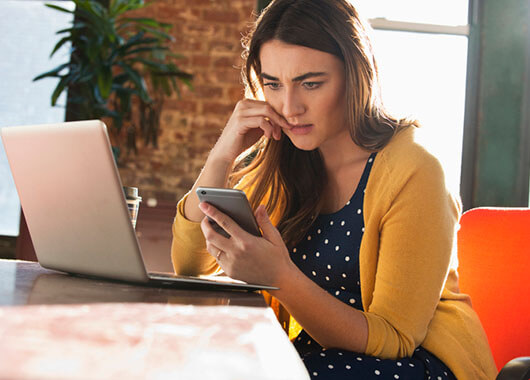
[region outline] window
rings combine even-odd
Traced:
[[[46,8],[43,1],[26,1],[8,0],[0,2],[0,13],[2,17],[0,24],[0,48],[2,52],[0,59],[0,71],[4,74],[0,88],[0,127],[64,121],[64,108],[51,107],[50,100],[51,94],[57,83],[55,79],[48,79],[32,82],[34,77],[63,63],[68,52],[67,46],[59,51],[49,60],[49,56],[55,44],[59,39],[55,32],[68,26],[72,15]],[[19,231],[20,205],[3,146],[0,142],[0,235],[9,236],[17,236]],[[69,1],[48,1],[50,3],[73,9],[73,3]],[[64,93],[58,103],[65,104]]]
[[[448,186],[459,193],[465,102],[468,31],[468,0],[403,0],[398,2],[393,0],[351,0],[363,16],[368,18],[374,30],[373,37],[374,47],[381,78],[383,102],[395,116],[410,116],[418,119],[422,125],[419,133],[426,146],[438,156],[446,169]]]

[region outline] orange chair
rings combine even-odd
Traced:
[[[474,208],[462,214],[458,236],[458,248],[460,287],[462,292],[470,295],[473,306],[480,318],[487,335],[497,367],[502,370],[497,379],[502,378],[506,374],[514,371],[518,373],[514,378],[528,380],[530,372],[530,358],[521,358],[513,363],[511,368],[502,368],[507,362],[517,357],[530,356],[530,208]],[[519,367],[513,368],[514,363]]]

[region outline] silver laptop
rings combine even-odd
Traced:
[[[1,136],[39,263],[46,268],[77,274],[130,282],[187,288],[194,288],[254,290],[276,288],[255,284],[251,284],[219,276],[198,277],[178,276],[171,273],[147,273],[134,228],[131,222],[121,182],[111,149],[105,125],[100,120],[85,121],[25,126],[7,127],[0,130]]]

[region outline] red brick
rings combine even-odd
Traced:
[[[228,117],[232,112],[234,108],[234,105],[228,105],[220,103],[214,102],[206,102],[203,106],[203,112],[205,113],[212,114],[223,115]]]
[[[239,70],[234,68],[235,69],[223,70],[218,70],[214,73],[217,81],[223,83],[237,84],[240,83],[240,72]]]
[[[210,22],[234,23],[237,23],[239,20],[239,14],[237,11],[217,10],[204,10],[203,13],[203,19]]]
[[[226,67],[230,68],[236,66],[236,61],[240,61],[233,58],[235,57],[222,57],[214,60],[214,63],[213,63],[215,67],[228,68]]]
[[[173,109],[183,112],[196,112],[197,106],[197,105],[196,101],[189,100],[185,100],[167,99],[164,104],[164,108]]]
[[[243,86],[238,86],[236,87],[231,87],[227,89],[228,97],[229,98],[231,102],[236,103],[240,100],[244,98],[244,90]]]
[[[194,92],[195,96],[202,98],[216,98],[221,97],[223,93],[223,89],[219,87],[211,86],[198,86],[194,88]]]
[[[192,64],[194,65],[206,67],[210,65],[211,60],[210,56],[200,55],[196,55],[191,58],[191,59]]]

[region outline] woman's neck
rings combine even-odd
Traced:
[[[371,154],[354,143],[348,131],[345,132],[332,141],[321,147],[320,150],[324,163],[328,177],[331,178],[336,177],[340,172],[353,166],[354,167],[365,162]]]

